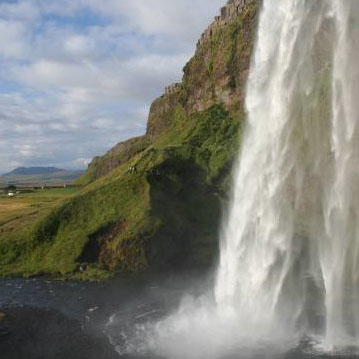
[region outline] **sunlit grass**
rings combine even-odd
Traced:
[[[79,188],[57,188],[53,189],[41,189],[21,192],[14,197],[9,197],[5,192],[0,194],[0,233],[17,231],[31,224],[54,207],[54,206],[62,204],[63,200],[71,197],[79,191]]]

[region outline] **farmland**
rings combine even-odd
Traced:
[[[7,193],[4,192],[0,194],[0,233],[13,232],[23,228],[31,224],[54,207],[66,199],[71,197],[79,191],[79,188],[56,188],[44,189],[28,190],[21,192],[14,197],[8,197]]]

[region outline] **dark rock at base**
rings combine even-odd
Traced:
[[[0,323],[0,352],[1,359],[62,359],[66,358],[73,359],[114,359],[119,357],[107,339],[100,334],[87,333],[82,330],[81,325],[78,321],[69,318],[57,311],[37,309],[28,307],[21,308],[12,308],[4,309],[6,315]]]
[[[2,312],[0,312],[0,324],[1,322],[6,316],[6,314]]]

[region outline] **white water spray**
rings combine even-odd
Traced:
[[[305,335],[322,338],[324,350],[344,350],[359,346],[359,0],[263,0],[256,46],[248,82],[246,101],[248,116],[246,131],[234,178],[232,200],[228,216],[223,226],[220,260],[214,298],[206,296],[197,300],[187,300],[176,313],[156,325],[155,336],[150,329],[150,346],[156,351],[168,358],[205,358],[242,357],[263,349],[266,354],[280,347],[283,353]]]
[[[218,310],[235,313],[241,319],[250,322],[252,328],[264,328],[268,331],[281,330],[286,333],[302,333],[324,332],[326,349],[340,348],[359,344],[359,113],[359,0],[264,0],[254,59],[249,79],[246,101],[248,113],[248,125],[236,174],[230,214],[223,233],[220,264],[216,293]]]

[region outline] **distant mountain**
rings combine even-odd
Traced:
[[[12,171],[4,174],[0,176],[0,185],[4,186],[8,184],[25,185],[37,185],[45,183],[51,185],[67,183],[70,183],[74,181],[85,172],[81,170],[67,170],[54,167],[18,167]]]
[[[58,172],[63,172],[67,170],[57,168],[55,167],[18,167],[12,171],[4,174],[1,176],[15,176],[19,175],[24,176],[31,175],[35,175],[52,174]]]

